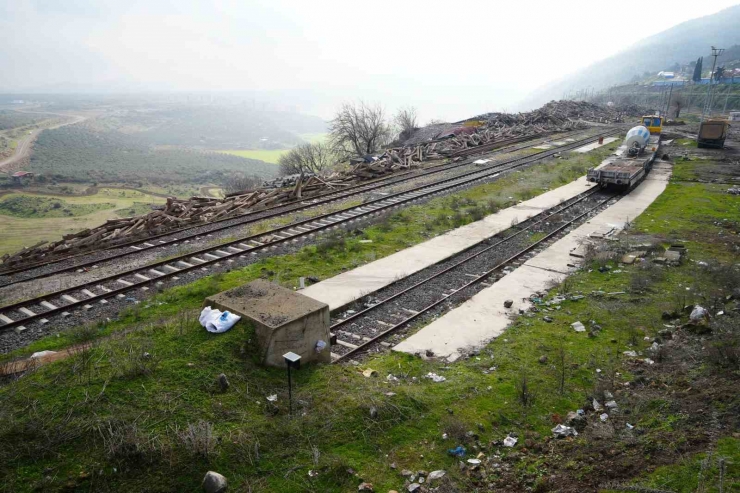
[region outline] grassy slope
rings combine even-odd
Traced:
[[[17,251],[24,246],[29,246],[39,241],[53,241],[59,239],[63,235],[99,225],[109,219],[130,215],[126,212],[139,203],[164,203],[165,199],[129,190],[119,190],[103,188],[95,195],[79,197],[66,197],[62,199],[52,198],[64,203],[66,207],[79,211],[91,210],[95,212],[69,217],[16,217],[5,215],[0,215],[0,255]],[[51,200],[38,195],[30,195],[19,193],[12,193],[0,198],[3,202],[18,197],[26,197],[33,199]],[[102,209],[101,204],[109,204]]]
[[[259,160],[268,163],[276,164],[281,155],[282,155],[290,151],[286,149],[274,150],[261,150],[222,150],[217,152],[219,152],[246,158]]]
[[[14,195],[0,199],[0,214],[16,217],[27,218],[49,218],[72,217],[87,215],[102,210],[116,207],[113,203],[106,202],[102,203],[74,204],[68,203],[62,200],[35,196],[31,196],[14,194]]]
[[[196,308],[204,296],[257,275],[284,272],[281,281],[290,285],[294,277],[319,269],[325,274],[353,264],[366,253],[349,244],[326,249],[323,259],[311,246],[302,253],[262,262],[241,272],[209,278],[163,294],[145,306],[137,305],[118,322],[92,331],[104,333],[125,327],[140,329],[128,338],[111,341],[0,389],[0,438],[8,445],[0,450],[0,469],[7,491],[23,491],[36,486],[50,492],[64,487],[82,490],[195,490],[206,470],[216,470],[226,475],[234,487],[262,491],[354,491],[362,479],[373,482],[377,491],[402,488],[403,480],[389,465],[394,461],[400,469],[445,469],[465,492],[474,488],[457,470],[457,460],[446,456],[446,450],[463,442],[466,429],[476,430],[482,443],[502,438],[512,430],[535,438],[549,435],[552,413],[563,414],[582,405],[584,397],[613,374],[618,384],[633,377],[622,365],[621,353],[634,338],[632,349],[644,349],[647,344],[633,328],[640,325],[648,335],[660,328],[660,313],[675,303],[666,295],[685,282],[699,289],[712,281],[690,264],[670,270],[634,303],[605,297],[564,303],[550,314],[556,321],[547,325],[539,315],[520,317],[505,336],[492,342],[479,356],[448,366],[395,354],[376,357],[361,367],[306,367],[296,374],[298,415],[288,417],[284,372],[261,368],[251,359],[251,330],[242,325],[221,336],[210,335],[177,314],[188,308]],[[671,413],[670,406],[653,405],[631,418],[642,432],[636,441],[679,452],[686,444],[679,438],[688,417]],[[559,290],[568,293],[628,290],[636,267],[623,267],[621,273],[581,272]],[[691,230],[692,199],[681,193],[684,184],[670,184],[676,207],[686,207],[686,223],[661,216],[671,210],[657,202],[635,223],[638,230],[652,233],[651,224],[671,221],[677,235]],[[678,491],[693,491],[690,478],[695,477],[696,460],[688,457],[686,462],[656,470],[641,481],[656,486],[669,484]],[[208,457],[193,453],[176,432],[200,420],[210,421],[219,440]],[[569,363],[578,365],[567,372],[565,391],[559,394],[555,369],[536,362],[543,353],[553,360],[560,345],[565,347]],[[538,481],[542,468],[537,455],[524,453],[512,464],[517,474]],[[385,234],[384,243],[413,232],[414,223],[396,217],[374,234]],[[517,402],[516,385],[524,371],[536,395],[534,405],[525,409]],[[595,320],[604,328],[596,339],[572,331],[568,326],[574,320]],[[108,428],[128,430],[112,456],[105,438]],[[737,439],[721,440],[718,450],[740,463]],[[228,375],[233,387],[225,394],[216,393],[213,381],[221,371]],[[422,376],[431,370],[446,376],[448,381],[437,385]],[[368,365],[379,371],[379,378],[364,378],[358,371]],[[734,199],[709,189],[710,197],[725,206]],[[738,487],[737,465],[728,469],[728,484]],[[61,339],[67,342],[95,335],[81,331]],[[278,405],[269,406],[264,396],[278,393]],[[401,377],[400,384],[386,382],[388,373]],[[573,474],[589,477],[589,465]],[[371,405],[379,411],[376,420],[368,415]],[[314,479],[307,476],[308,468],[320,472]],[[400,216],[419,218],[413,210]],[[357,476],[347,474],[348,467],[357,471]],[[443,441],[443,430],[453,438]],[[314,262],[304,269],[299,262]]]
[[[265,150],[256,149],[252,150],[225,150],[217,151],[223,153],[230,154],[251,159],[255,159],[270,163],[276,164],[281,156],[289,151],[289,149],[271,150]],[[312,133],[308,134],[299,134],[300,138],[307,142],[324,142],[327,138],[328,134],[324,133]]]

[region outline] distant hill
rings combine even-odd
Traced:
[[[677,62],[681,63],[709,55],[711,46],[728,48],[733,45],[740,43],[740,4],[711,15],[691,20],[678,25],[640,41],[618,54],[596,63],[577,73],[573,74],[539,89],[519,104],[521,110],[536,108],[551,100],[562,98],[564,93],[592,87],[596,90],[628,82],[635,76],[641,76],[646,72],[657,72],[668,68]]]

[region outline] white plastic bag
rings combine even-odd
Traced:
[[[206,330],[212,333],[222,333],[227,331],[240,320],[240,316],[231,313],[227,311],[223,312],[217,309],[213,309],[209,306],[203,309],[199,318],[201,325],[206,328]]]
[[[708,313],[706,309],[698,305],[697,304],[690,314],[690,321],[695,322],[699,322],[703,319],[708,318]]]

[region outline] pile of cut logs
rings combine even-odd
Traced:
[[[542,134],[572,130],[586,126],[581,118],[603,120],[608,118],[617,119],[618,112],[606,107],[580,102],[560,101],[550,103],[537,110],[520,114],[492,113],[473,118],[478,126],[469,126],[464,123],[446,126],[436,133],[426,133],[424,139],[432,138],[420,143],[388,149],[380,154],[353,159],[348,170],[320,177],[312,174],[293,175],[266,182],[262,188],[229,193],[224,199],[201,197],[194,197],[184,200],[168,198],[165,205],[140,216],[109,220],[101,226],[65,236],[59,241],[48,244],[44,242],[24,249],[12,255],[7,254],[2,257],[2,267],[11,268],[26,263],[34,263],[94,250],[113,247],[139,239],[189,226],[221,220],[297,201],[310,199],[322,194],[339,190],[366,181],[418,167],[424,161],[447,158],[457,160],[472,153],[487,151],[504,142],[509,143]]]

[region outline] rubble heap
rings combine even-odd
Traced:
[[[375,155],[362,156],[351,160],[349,169],[321,177],[309,173],[282,177],[266,183],[259,189],[241,191],[229,194],[225,198],[193,197],[183,200],[168,197],[166,204],[144,215],[110,220],[98,227],[67,235],[57,242],[50,243],[42,242],[11,255],[7,254],[2,257],[3,267],[10,268],[26,263],[33,263],[115,246],[196,224],[207,223],[315,197],[366,181],[418,167],[425,161],[448,158],[458,160],[465,156],[541,135],[572,130],[587,126],[584,120],[608,123],[621,121],[626,113],[621,109],[574,101],[553,101],[537,110],[519,114],[489,113],[455,124],[435,124],[416,131],[404,144]]]

